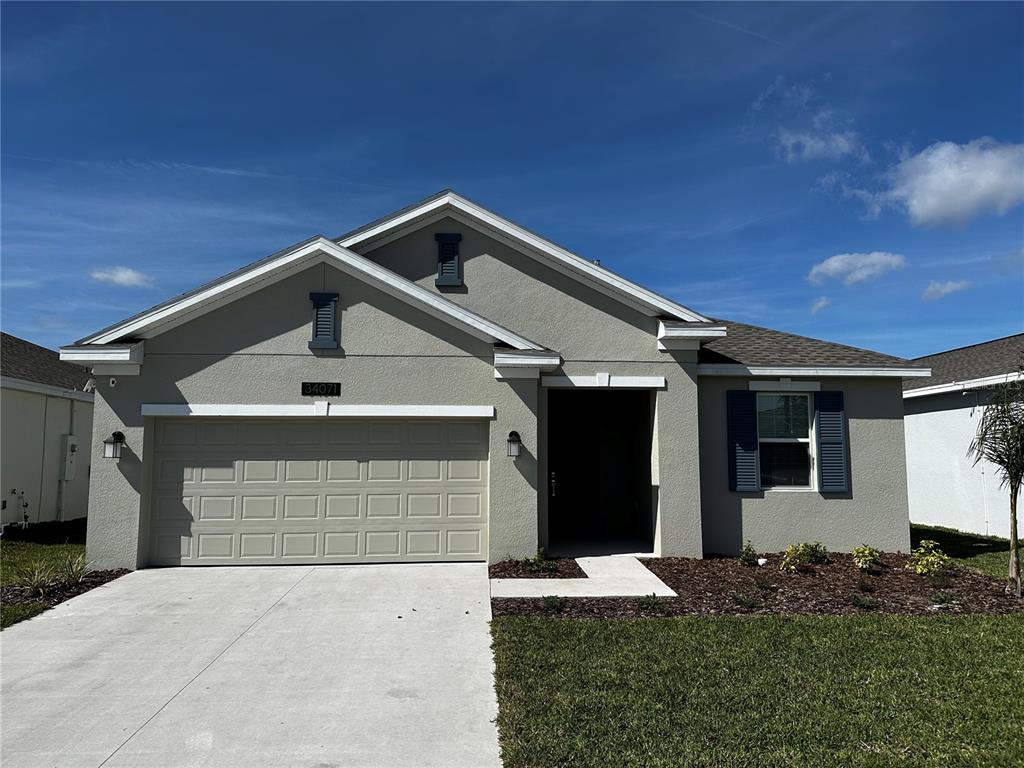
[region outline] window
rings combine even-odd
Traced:
[[[760,483],[763,488],[793,487],[798,488],[812,488],[813,447],[812,434],[813,421],[810,394],[757,393],[757,422]]]
[[[434,238],[438,245],[437,264],[437,273],[435,285],[440,286],[461,286],[463,282],[459,248],[460,248],[461,234],[455,233],[437,233]]]

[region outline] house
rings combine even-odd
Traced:
[[[865,542],[886,550],[908,549],[902,395],[902,377],[927,375],[927,369],[887,355],[713,318],[652,292],[448,190],[338,237],[313,237],[82,339],[61,350],[62,359],[93,367],[97,382],[88,556],[104,567],[236,563],[498,560],[547,552],[644,551],[679,556],[737,552],[746,539],[763,551],[810,539],[842,551]]]
[[[1024,359],[1024,333],[915,359],[914,364],[932,368],[933,374],[929,380],[909,378],[904,381],[904,399],[910,519],[916,523],[948,527],[984,535],[1009,538],[1009,510],[1008,489],[1002,487],[996,467],[985,461],[975,463],[968,451],[993,384],[1019,379]]]
[[[64,521],[85,517],[88,506],[90,455],[94,396],[88,389],[90,374],[86,368],[59,360],[58,353],[3,332],[0,336],[0,505],[3,524]]]

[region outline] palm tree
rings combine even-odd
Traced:
[[[973,456],[975,464],[984,459],[996,465],[1001,478],[1001,485],[1008,487],[1010,496],[1010,556],[1006,592],[1021,597],[1022,591],[1017,515],[1017,498],[1024,481],[1024,361],[1021,362],[1017,380],[994,385],[987,405],[983,408],[977,432],[969,448],[968,455]]]

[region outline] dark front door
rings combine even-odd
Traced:
[[[648,551],[652,535],[651,480],[651,438],[652,394],[646,390],[589,390],[553,389],[548,392],[549,504],[549,549],[564,549],[575,544],[597,545],[621,542],[634,546],[647,544],[643,550]]]

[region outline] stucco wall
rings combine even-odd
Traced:
[[[24,519],[17,494],[12,494],[11,490],[23,491],[30,523],[80,518],[86,515],[89,483],[89,442],[91,438],[93,403],[26,391],[4,388],[0,394],[0,421],[2,437],[0,448],[0,491],[7,504],[1,515],[4,523],[19,522]],[[64,468],[64,435],[73,435],[79,437],[80,451],[73,479],[62,483]]]
[[[985,400],[984,391],[972,391],[965,394],[956,392],[904,400],[910,520],[916,523],[949,527],[980,534],[1007,538],[1009,534],[1009,492],[1000,482],[996,467],[985,461],[975,465],[966,453],[976,431]]]
[[[748,380],[705,376],[699,382],[700,426],[701,496],[703,507],[704,550],[710,553],[736,554],[746,540],[761,552],[780,551],[793,542],[822,541],[829,550],[846,551],[864,543],[886,551],[908,551],[909,535],[901,384],[899,379],[819,379],[822,391],[843,391],[848,424],[851,477],[851,493],[826,495],[810,491],[765,491],[757,493],[741,493],[729,491],[726,428],[726,392],[731,389],[748,389]]]

